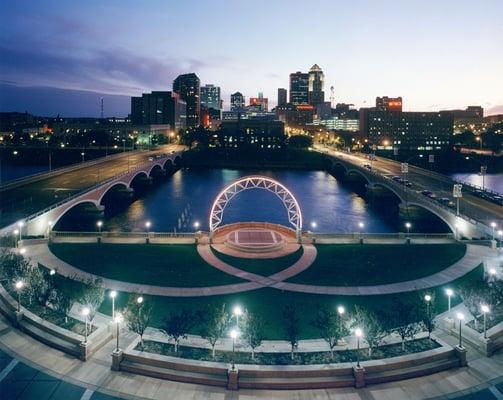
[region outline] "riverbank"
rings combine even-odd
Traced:
[[[182,167],[227,168],[250,169],[262,168],[275,169],[291,169],[324,170],[326,167],[326,160],[323,154],[305,149],[299,149],[287,148],[279,150],[265,151],[246,149],[238,149],[202,148],[198,147],[190,150],[183,154]]]

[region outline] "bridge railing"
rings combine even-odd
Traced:
[[[412,238],[435,239],[454,239],[454,234],[450,233],[410,233],[408,234],[404,232],[388,233],[368,233],[362,232],[340,233],[314,233],[310,232],[310,236],[315,238],[326,239],[357,239],[361,238],[370,239],[404,239],[408,237]]]
[[[111,231],[93,232],[67,231],[50,231],[50,237],[55,238],[117,238],[132,239],[137,238],[144,239],[149,238],[153,239],[158,238],[194,238],[197,233],[191,232],[115,232]]]

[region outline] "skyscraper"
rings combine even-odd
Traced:
[[[380,111],[397,111],[401,112],[402,110],[402,97],[392,98],[385,96],[381,97],[377,97],[376,100],[376,109]]]
[[[277,106],[281,106],[286,104],[287,102],[287,89],[283,88],[278,88],[277,101]]]
[[[243,95],[239,92],[234,92],[236,93],[231,94],[230,101],[230,110],[240,112],[238,111],[243,111],[245,107],[245,99]]]
[[[201,87],[201,105],[204,105],[208,109],[220,110],[221,103],[220,92],[220,87],[211,84],[207,84]]]
[[[323,72],[320,67],[315,63],[311,68],[309,72],[308,93],[308,100],[310,105],[316,106],[324,102],[324,93],[323,89],[324,83],[324,76]]]
[[[154,91],[151,93],[145,93],[140,97],[131,97],[131,121],[137,125],[146,125],[169,124],[172,129],[178,130],[186,127],[186,104],[177,93],[166,91]]]
[[[309,74],[300,72],[290,74],[290,95],[289,99],[291,104],[307,104],[308,102],[309,76]]]
[[[267,112],[268,110],[268,98],[263,98],[263,93],[259,92],[258,97],[250,97],[249,101],[250,105],[251,106],[259,108],[261,112]]]
[[[200,122],[200,81],[195,73],[181,74],[173,81],[173,91],[179,94],[182,99],[186,102],[186,120],[187,128],[191,128],[199,126]]]

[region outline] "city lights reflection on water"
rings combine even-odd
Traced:
[[[104,230],[117,231],[141,231],[145,229],[145,221],[152,221],[154,231],[193,231],[195,221],[199,222],[199,229],[208,230],[208,218],[212,202],[218,194],[226,185],[243,176],[252,175],[266,175],[278,180],[292,192],[299,202],[306,225],[303,229],[310,229],[309,225],[310,221],[316,221],[316,233],[328,232],[339,233],[360,231],[359,222],[365,221],[365,232],[396,232],[403,229],[403,221],[399,218],[396,204],[390,201],[380,207],[374,204],[370,206],[368,202],[351,188],[324,171],[277,170],[184,169],[151,186],[129,205],[107,204],[104,221]],[[223,223],[242,221],[266,221],[288,225],[287,214],[283,204],[274,194],[264,190],[255,190],[242,191],[228,203],[225,209]],[[82,230],[89,229],[81,219],[67,217],[61,220],[58,230]],[[443,225],[429,222],[423,226],[419,223],[413,224],[416,232],[445,232]],[[362,188],[361,194],[366,191]]]

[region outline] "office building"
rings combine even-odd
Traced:
[[[244,110],[245,106],[245,99],[242,93],[238,92],[236,92],[230,95],[230,111],[232,111],[239,112]]]
[[[193,128],[199,126],[200,122],[200,81],[195,73],[191,73],[180,75],[173,81],[173,91],[180,95],[181,99],[186,102],[186,124],[187,128]]]
[[[205,106],[209,111],[209,109],[220,110],[221,108],[221,104],[220,87],[209,84],[203,85],[200,90],[201,92],[201,105]]]
[[[281,106],[286,104],[287,102],[287,89],[283,88],[278,88],[277,97],[277,106]]]
[[[214,137],[215,138],[214,145],[222,147],[232,148],[249,147],[264,149],[279,149],[284,146],[286,138],[283,122],[259,119],[251,119],[223,120],[219,130]]]
[[[251,97],[249,100],[249,105],[252,107],[257,108],[257,111],[268,112],[268,98],[264,98],[262,93],[258,93],[258,97]]]
[[[290,75],[290,85],[289,102],[295,105],[300,104],[308,104],[309,78],[309,73],[296,72],[291,74]]]
[[[313,118],[315,113],[315,109],[312,105],[308,104],[299,104],[295,105],[291,103],[286,104],[281,106],[276,107],[276,117],[287,125],[290,126],[305,126],[305,125],[313,122]]]
[[[169,91],[154,91],[150,93],[145,93],[140,97],[131,97],[131,122],[136,125],[170,125],[172,129],[178,130],[186,128],[186,102],[176,93]]]
[[[376,110],[381,111],[396,111],[401,112],[402,110],[402,97],[392,98],[386,97],[388,96],[385,96],[381,97],[377,97],[376,100]]]
[[[324,103],[324,93],[323,89],[324,85],[324,76],[323,72],[319,66],[316,64],[310,68],[308,75],[308,102],[315,107],[320,104]]]
[[[359,131],[359,119],[344,119],[336,117],[325,119],[314,119],[311,125],[316,126],[324,126],[328,130],[341,131],[345,131],[354,133]]]
[[[449,113],[433,112],[405,112],[370,110],[365,110],[364,114],[360,109],[361,116],[363,113],[366,118],[365,133],[370,143],[378,148],[396,148],[408,150],[445,150],[450,149],[452,140],[453,128],[453,117]]]

